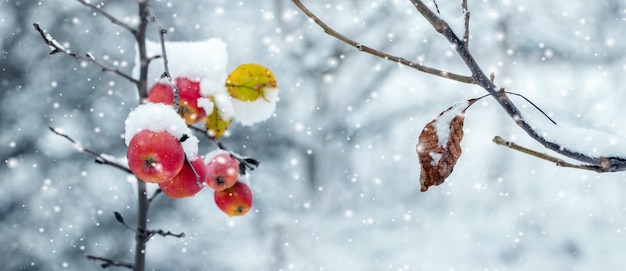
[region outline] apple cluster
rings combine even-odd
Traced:
[[[181,198],[193,196],[207,186],[213,190],[215,203],[223,212],[231,216],[245,215],[251,208],[253,196],[247,182],[246,169],[252,169],[256,161],[225,150],[216,150],[202,157],[198,153],[198,139],[194,136],[189,127],[203,122],[208,135],[218,142],[234,120],[243,125],[250,125],[268,119],[273,115],[278,99],[277,81],[270,69],[255,63],[240,64],[228,75],[226,71],[227,57],[226,44],[217,38],[203,41],[191,42],[167,42],[169,58],[167,64],[174,73],[161,74],[159,61],[149,62],[148,77],[153,79],[145,102],[132,111],[126,121],[125,141],[128,147],[127,156],[129,167],[136,177],[145,182],[157,184],[163,193],[172,198]],[[146,41],[146,55],[156,58],[162,51],[162,44]]]
[[[244,182],[240,180],[239,163],[237,159],[232,156],[229,152],[221,150],[217,150],[210,153],[205,156],[207,175],[206,184],[214,190],[214,199],[216,204],[222,211],[230,216],[239,216],[244,215],[251,209],[253,196],[249,186]]]
[[[136,177],[145,182],[157,184],[164,194],[174,199],[195,196],[204,186],[208,186],[214,190],[214,198],[217,205],[223,212],[231,216],[240,216],[245,214],[250,210],[252,203],[252,194],[249,186],[240,180],[239,162],[232,153],[222,150],[217,150],[207,154],[203,160],[198,154],[198,140],[191,132],[187,125],[185,115],[181,116],[170,106],[163,103],[148,103],[141,105],[131,112],[126,121],[127,158],[130,169]],[[190,109],[184,112],[192,112]]]

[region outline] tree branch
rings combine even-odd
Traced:
[[[137,30],[136,30],[129,25],[119,20],[98,6],[91,4],[84,0],[75,0],[78,2],[90,8],[96,12],[100,14],[109,20],[114,24],[119,26],[125,29],[134,35],[136,35]]]
[[[563,160],[552,156],[545,153],[541,153],[531,149],[524,147],[513,142],[504,140],[500,136],[496,136],[493,138],[493,142],[498,145],[504,146],[538,158],[544,160],[555,163],[558,166],[572,168],[580,169],[589,170],[597,172],[602,172],[602,167],[594,165],[582,165],[572,164],[567,162]]]
[[[466,47],[469,47],[469,41],[470,35],[469,26],[470,18],[470,14],[467,3],[467,0],[462,0],[462,2],[461,6],[463,11],[465,15],[464,18],[464,22],[465,32],[464,34],[463,41]]]
[[[430,22],[432,26],[448,40],[455,48],[458,54],[466,64],[470,70],[475,83],[491,94],[512,119],[532,138],[547,148],[569,158],[600,167],[602,172],[607,172],[622,171],[626,170],[626,158],[616,157],[596,157],[571,150],[566,147],[550,141],[541,136],[523,117],[520,111],[512,102],[504,92],[500,91],[496,91],[497,87],[486,75],[473,57],[465,43],[459,39],[446,22],[441,19],[435,14],[420,0],[411,0],[418,11]]]
[[[169,70],[169,62],[167,56],[167,52],[165,46],[165,40],[164,36],[167,34],[167,30],[162,26],[158,20],[155,15],[151,15],[150,20],[157,26],[159,33],[161,49],[161,54],[163,62],[164,73],[161,76],[161,78],[167,78],[168,82],[173,90],[173,107],[176,112],[178,112],[179,101],[180,97],[180,91],[173,79]]]
[[[116,261],[106,258],[90,255],[86,255],[86,258],[90,260],[101,261],[102,261],[101,267],[104,269],[110,267],[125,267],[132,270],[134,269],[134,265],[130,263],[124,262]]]
[[[465,76],[440,70],[407,60],[407,59],[399,57],[380,51],[359,43],[337,32],[321,20],[305,6],[301,2],[300,0],[292,0],[292,2],[329,35],[355,48],[360,51],[394,62],[398,63],[425,73],[464,83],[473,83],[472,77]]]
[[[422,0],[410,0],[421,15],[431,24],[434,29],[445,37],[453,46],[472,74],[471,77],[462,76],[423,66],[392,55],[369,48],[350,39],[337,32],[327,25],[303,5],[300,0],[292,0],[292,2],[328,34],[360,50],[393,62],[397,62],[426,73],[461,82],[475,84],[487,91],[516,123],[532,138],[547,148],[567,157],[598,167],[600,172],[626,171],[626,157],[598,157],[571,150],[566,146],[562,146],[555,142],[550,141],[541,136],[523,117],[519,109],[513,104],[504,91],[499,91],[493,81],[482,70],[468,49],[469,31],[469,15],[466,0],[463,0],[462,7],[465,13],[465,36],[463,41],[452,31],[449,25],[426,6]]]
[[[96,157],[95,162],[101,164],[109,165],[126,172],[130,174],[133,174],[131,170],[126,166],[113,161],[104,156],[103,155],[83,146],[81,143],[75,140],[69,136],[52,127],[48,127],[52,132],[56,134],[65,138],[74,144],[78,151],[87,153],[91,155]]]
[[[54,55],[60,53],[68,55],[78,60],[82,60],[90,62],[95,65],[101,68],[103,72],[110,72],[122,77],[126,79],[132,83],[138,86],[139,81],[127,74],[115,68],[111,68],[104,64],[98,61],[90,54],[85,54],[83,55],[74,53],[69,50],[65,49],[62,45],[55,41],[50,35],[46,35],[44,30],[40,26],[38,23],[34,23],[33,25],[35,29],[40,35],[46,44],[52,48],[49,54]]]
[[[207,131],[197,127],[190,125],[188,127],[192,130],[203,134],[209,139],[213,141],[217,145],[219,149],[229,152],[231,156],[239,162],[239,170],[241,175],[246,174],[247,170],[251,171],[256,169],[260,164],[260,162],[252,157],[242,156],[230,150],[218,139],[212,136]]]
[[[160,230],[150,230],[146,232],[146,236],[148,239],[155,235],[160,235],[164,237],[169,236],[178,237],[176,238],[181,238],[185,237],[185,233],[183,232],[177,234],[173,233],[170,231],[164,232],[166,231],[162,230],[158,229]]]

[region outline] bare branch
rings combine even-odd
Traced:
[[[498,145],[504,146],[541,159],[544,160],[555,163],[558,166],[572,168],[588,170],[598,172],[603,172],[603,168],[599,166],[593,165],[582,165],[572,164],[567,162],[563,160],[552,156],[545,153],[541,153],[536,151],[519,145],[513,142],[504,140],[500,136],[496,136],[493,138],[493,142]]]
[[[461,4],[463,12],[464,12],[465,16],[464,21],[465,19],[464,27],[465,25],[465,31],[463,39],[463,41],[466,47],[469,47],[469,42],[470,34],[469,30],[470,14],[467,3],[467,0],[462,0],[462,4]]]
[[[84,0],[75,0],[78,2],[88,7],[98,13],[102,15],[113,23],[125,29],[134,35],[136,35],[137,31],[137,30],[133,28],[129,25],[119,20],[98,6],[92,4]]]
[[[66,49],[52,38],[50,35],[45,34],[45,32],[38,23],[34,23],[34,28],[40,35],[46,44],[52,48],[51,52],[48,54],[53,55],[59,53],[65,54],[70,56],[78,60],[82,60],[90,62],[101,68],[103,72],[110,72],[122,77],[126,79],[132,83],[138,86],[139,81],[127,74],[119,70],[120,69],[111,68],[104,64],[96,60],[92,55],[88,54],[83,55],[74,53]]]
[[[547,140],[536,131],[523,117],[519,109],[517,108],[503,91],[497,91],[497,88],[490,78],[484,73],[463,41],[459,39],[446,22],[441,19],[434,13],[420,0],[411,0],[418,11],[430,22],[434,29],[443,35],[455,48],[458,54],[470,70],[475,83],[480,86],[493,96],[494,98],[513,120],[532,138],[547,148],[562,155],[582,162],[597,166],[604,172],[622,171],[626,170],[626,158],[618,157],[596,157],[568,149],[567,146],[562,146],[558,143]]]
[[[83,146],[81,143],[75,140],[69,136],[63,133],[52,127],[48,128],[54,133],[65,138],[71,142],[75,144],[76,147],[79,151],[84,152],[96,157],[95,162],[101,164],[109,165],[126,172],[130,174],[133,174],[131,170],[126,166],[110,160],[103,156],[103,155]]]
[[[134,265],[130,263],[112,260],[107,258],[100,257],[91,255],[86,255],[86,258],[90,260],[98,261],[102,261],[101,267],[104,269],[110,267],[125,267],[132,270],[134,269]]]
[[[151,230],[147,231],[147,237],[150,238],[155,235],[160,235],[164,237],[169,236],[178,237],[176,238],[181,238],[185,237],[185,233],[183,232],[177,234],[173,233],[170,231],[165,232],[165,231],[158,229],[160,230]]]
[[[159,187],[159,190],[158,188],[150,198],[149,196],[148,202],[151,203],[152,203],[152,202],[158,195],[162,194],[162,191]]]
[[[190,125],[188,127],[192,130],[203,134],[206,138],[211,140],[216,144],[218,148],[224,150],[228,150],[228,148],[217,138],[213,136],[206,130]]]
[[[173,90],[174,97],[173,98],[173,106],[174,110],[178,112],[178,108],[180,96],[180,92],[178,88],[173,79],[169,70],[169,63],[165,46],[165,40],[164,36],[167,34],[167,30],[162,26],[158,20],[155,15],[150,15],[150,19],[157,27],[159,31],[160,42],[161,46],[161,54],[163,61],[164,68],[164,72],[161,77],[163,78],[167,78],[168,81]]]
[[[434,29],[445,37],[453,46],[472,74],[471,77],[450,74],[443,71],[423,66],[389,54],[375,50],[360,44],[340,34],[327,25],[303,5],[300,0],[292,0],[292,2],[328,34],[360,50],[385,59],[400,63],[426,73],[461,82],[475,84],[486,90],[500,105],[507,113],[529,136],[549,149],[567,157],[596,166],[603,172],[626,171],[626,157],[597,157],[575,151],[559,144],[546,139],[537,132],[523,117],[519,109],[513,104],[504,91],[499,91],[493,81],[493,77],[487,77],[468,49],[469,31],[469,15],[466,0],[463,0],[463,7],[466,14],[465,36],[463,41],[455,34],[447,23],[436,14],[421,0],[410,0],[421,15],[432,25]]]
[[[472,77],[470,77],[444,71],[430,67],[399,57],[380,51],[359,43],[339,33],[326,24],[307,8],[302,4],[300,0],[292,0],[292,2],[329,35],[334,37],[343,42],[359,50],[384,59],[404,65],[408,67],[413,68],[422,72],[441,77],[464,83],[474,83]]]

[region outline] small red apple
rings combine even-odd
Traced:
[[[206,179],[206,166],[201,158],[197,157],[196,159],[189,163],[186,162],[179,173],[171,180],[159,183],[159,186],[163,193],[172,198],[181,198],[193,196],[201,190]],[[197,178],[195,173],[198,173],[199,178]]]
[[[197,103],[197,99],[201,98],[200,87],[200,83],[184,77],[180,78],[176,78],[175,83],[179,91],[179,98],[178,114],[185,119],[186,124],[192,124],[201,121],[206,117],[206,113],[203,108],[200,108]],[[156,83],[150,90],[148,94],[148,101],[155,103],[162,103],[172,105],[174,98],[172,87],[168,84],[160,83]]]
[[[230,216],[243,216],[250,210],[252,205],[253,197],[252,193],[249,187],[245,183],[241,182],[236,182],[233,186],[225,190],[221,191],[214,191],[214,199],[218,208],[222,210],[225,213]]]
[[[170,180],[176,176],[182,169],[184,162],[184,152],[181,143],[173,136],[166,131],[156,132],[148,130],[144,130],[134,135],[130,142],[127,152],[127,156],[129,167],[136,177],[146,182],[158,183]]]
[[[206,181],[207,185],[216,191],[221,191],[231,187],[237,182],[239,173],[239,162],[228,153],[220,153],[213,157],[207,164],[207,177]]]

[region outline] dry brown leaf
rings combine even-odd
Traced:
[[[452,172],[454,167],[462,152],[460,145],[463,135],[464,114],[466,109],[476,101],[476,98],[456,104],[444,111],[435,119],[426,125],[420,135],[416,149],[421,167],[420,180],[422,193],[427,191],[430,186],[442,184],[445,180]]]

